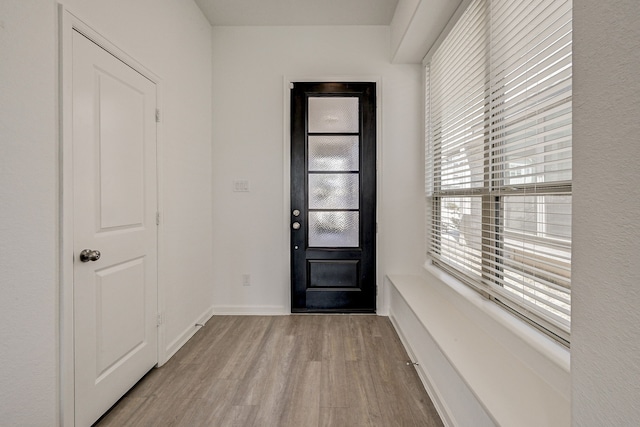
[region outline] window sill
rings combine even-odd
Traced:
[[[532,360],[527,364],[535,370],[540,370],[541,364],[550,364],[568,376],[570,372],[570,353],[568,349],[524,321],[511,314],[496,304],[483,297],[463,283],[440,269],[427,262],[424,266],[426,280],[438,279],[434,285],[438,291],[460,310],[464,310],[467,316],[491,335],[499,338],[503,344],[508,345],[512,352],[522,361]],[[569,396],[569,388],[567,383],[564,395]],[[468,304],[473,306],[476,310],[469,310]],[[518,338],[522,343],[512,341]],[[558,384],[558,388],[564,388]]]
[[[448,362],[468,387],[488,414],[498,425],[539,426],[551,426],[570,425],[570,379],[569,350],[532,327],[484,298],[463,284],[437,268],[427,265],[422,276],[389,275],[388,279],[400,296],[438,347]],[[429,370],[429,360],[421,360],[420,354],[414,354],[424,369]],[[418,343],[408,342],[409,347],[418,348]],[[441,385],[435,384],[433,388],[438,389]]]

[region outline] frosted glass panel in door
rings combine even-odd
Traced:
[[[359,170],[359,137],[356,135],[333,135],[331,136],[309,136],[308,147],[309,145],[309,171],[355,171]]]
[[[313,133],[355,133],[359,131],[359,115],[358,98],[354,97],[310,97],[308,100],[308,132]]]
[[[309,212],[309,232],[308,241],[309,247],[359,247],[359,212],[355,211],[343,211],[321,212]]]
[[[341,174],[309,174],[309,209],[358,209],[359,201],[359,178],[358,174]]]

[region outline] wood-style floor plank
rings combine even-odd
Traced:
[[[364,315],[294,315],[290,316],[215,316],[163,367],[152,370],[97,423],[97,427],[122,426],[309,427],[373,427],[408,426],[435,427],[443,425],[421,383],[413,366],[407,366],[408,357],[388,318]]]

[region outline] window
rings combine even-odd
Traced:
[[[440,45],[426,59],[426,187],[428,222],[428,255],[434,264],[446,270],[491,299],[568,345],[570,329],[571,191],[572,37],[570,0],[473,0]]]

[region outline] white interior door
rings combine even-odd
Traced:
[[[154,83],[79,33],[73,32],[73,123],[74,279],[75,414],[75,426],[89,426],[96,420],[149,370],[157,363],[157,230],[156,119],[156,87]]]

